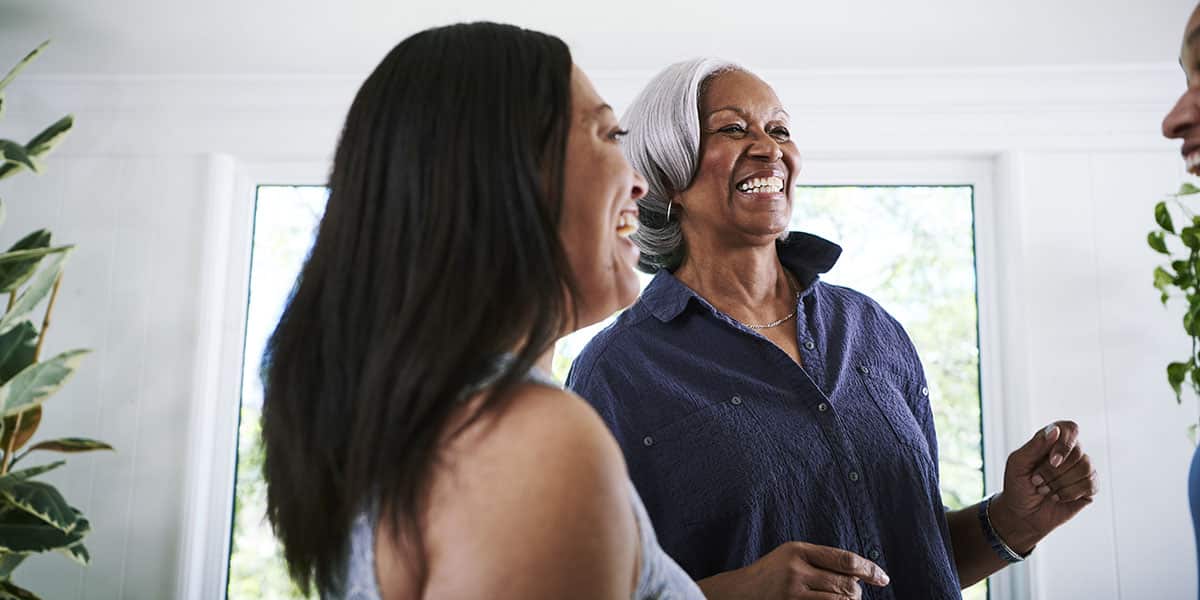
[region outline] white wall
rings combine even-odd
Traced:
[[[910,0],[902,2],[883,0],[800,0],[744,6],[718,0],[611,0],[587,3],[552,0],[422,2],[387,0],[207,0],[106,0],[97,3],[74,0],[0,0],[0,56],[14,55],[50,36],[57,38],[56,52],[45,58],[42,73],[191,75],[363,73],[400,39],[424,27],[463,20],[498,20],[552,32],[568,40],[579,63],[588,68],[601,70],[654,68],[690,55],[716,54],[770,68],[871,68],[1123,63],[1168,60],[1177,53],[1184,21],[1195,3],[1191,0]]]
[[[236,221],[254,199],[236,181],[277,164],[325,164],[356,78],[86,77],[28,77],[12,87],[3,134],[21,139],[63,112],[75,111],[80,125],[42,178],[18,177],[0,188],[10,213],[0,244],[33,227],[49,226],[60,239],[81,245],[68,270],[49,349],[84,346],[97,349],[76,378],[51,404],[42,433],[93,436],[113,443],[119,453],[80,457],[51,477],[96,525],[89,542],[95,562],[84,572],[55,556],[33,560],[18,577],[47,598],[130,598],[213,597],[210,581],[183,578],[185,569],[220,554],[226,522],[186,523],[196,515],[216,513],[197,478],[213,474],[208,493],[228,488],[229,448],[211,445],[235,402],[238,358],[223,350],[237,331],[237,280],[244,275],[245,238]],[[1098,463],[1105,489],[1095,505],[1043,544],[1026,569],[1036,599],[1195,597],[1196,577],[1184,483],[1191,450],[1183,423],[1196,418],[1195,403],[1176,408],[1162,377],[1163,367],[1182,348],[1175,311],[1163,311],[1149,282],[1155,258],[1144,242],[1157,193],[1171,190],[1184,178],[1175,149],[1157,136],[1157,123],[1180,89],[1175,66],[876,71],[762,71],[788,105],[805,155],[819,160],[973,158],[993,164],[997,215],[999,367],[1003,375],[1004,436],[1012,448],[1052,418],[1072,418],[1082,423],[1085,446]],[[599,89],[618,109],[627,103],[649,72],[592,72]]]

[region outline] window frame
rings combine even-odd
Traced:
[[[225,155],[210,156],[210,196],[205,225],[211,247],[203,272],[201,330],[209,332],[200,339],[195,397],[209,400],[193,405],[191,445],[181,573],[178,597],[188,600],[226,597],[231,546],[238,429],[255,215],[259,185],[327,185],[328,161],[239,162]],[[977,285],[985,490],[1001,490],[1004,464],[1014,440],[1005,423],[1021,423],[1021,404],[1004,402],[1003,337],[1001,322],[998,241],[1001,229],[993,185],[998,164],[991,158],[866,159],[831,156],[806,160],[796,185],[857,185],[861,186],[966,185],[973,186],[975,258]],[[1013,600],[1030,596],[1031,589],[1028,568],[1011,567],[991,577],[990,599]]]
[[[204,256],[210,259],[203,265],[197,358],[196,388],[190,418],[190,451],[180,559],[181,565],[176,597],[186,600],[227,598],[236,480],[237,442],[244,364],[254,227],[259,187],[271,185],[326,186],[330,163],[323,160],[262,162],[238,161],[227,155],[213,155],[208,184],[210,188],[204,225],[208,242]]]

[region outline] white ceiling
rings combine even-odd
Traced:
[[[588,70],[654,70],[678,59],[701,54],[722,56],[753,67],[771,69],[939,67],[1161,63],[1174,61],[1183,25],[1196,0],[800,0],[752,3],[736,0],[611,0],[607,2],[447,0],[404,1],[372,0],[0,0],[0,69],[47,36],[55,38],[55,48],[38,62],[36,74],[125,75],[365,74],[400,38],[425,27],[463,20],[501,20],[558,34],[571,44],[578,63]]]

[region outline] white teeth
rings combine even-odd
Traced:
[[[619,213],[617,224],[617,232],[620,237],[626,238],[630,236],[638,230],[638,221],[635,215],[625,212]]]
[[[782,191],[784,183],[782,178],[772,176],[772,177],[750,179],[737,186],[738,191],[744,192],[763,193],[777,193]]]

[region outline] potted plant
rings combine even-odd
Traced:
[[[1182,389],[1185,384],[1200,397],[1200,215],[1193,213],[1183,201],[1185,197],[1200,194],[1200,188],[1185,182],[1177,193],[1156,204],[1154,214],[1158,227],[1149,233],[1147,240],[1151,248],[1167,257],[1169,265],[1156,267],[1153,274],[1155,287],[1161,294],[1160,298],[1165,307],[1173,296],[1186,299],[1187,307],[1182,323],[1184,331],[1191,338],[1191,350],[1186,360],[1169,363],[1167,367],[1167,381],[1176,394],[1177,402],[1182,402]],[[1189,430],[1195,442],[1198,425],[1192,424]]]
[[[0,301],[6,300],[6,308],[0,319],[0,520],[0,600],[38,598],[12,581],[13,571],[30,555],[56,550],[85,565],[90,557],[82,541],[91,528],[88,521],[78,509],[70,505],[54,486],[37,478],[66,464],[62,460],[29,467],[24,461],[31,453],[43,451],[73,453],[113,448],[101,442],[84,438],[51,439],[29,445],[43,417],[43,404],[66,383],[88,350],[69,350],[42,360],[41,356],[66,262],[74,246],[51,244],[51,232],[41,229],[24,236],[0,256]],[[65,116],[24,144],[0,138],[0,180],[24,171],[41,172],[43,160],[73,127],[73,116]],[[4,89],[47,46],[46,42],[29,54],[0,80],[0,117],[4,108]],[[0,224],[5,213],[0,201]]]

